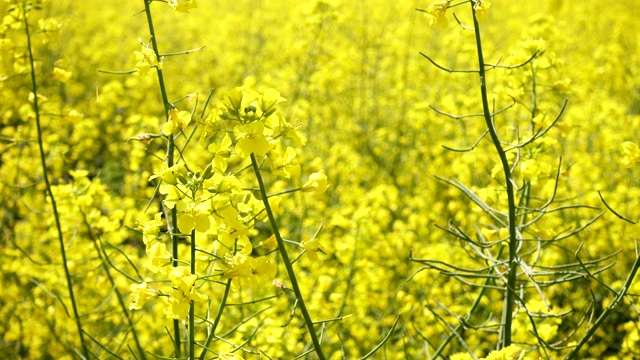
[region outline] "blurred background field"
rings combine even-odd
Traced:
[[[323,197],[290,196],[280,203],[279,220],[287,238],[308,240],[323,223],[319,238],[327,253],[314,263],[305,257],[296,264],[314,320],[353,315],[327,325],[323,341],[330,359],[360,358],[380,342],[400,313],[400,322],[375,359],[427,359],[450,333],[442,319],[457,326],[455,314],[464,315],[479,291],[432,270],[413,275],[421,266],[408,258],[430,258],[469,268],[483,266],[457,240],[435,225],[446,227],[450,220],[465,231],[499,237],[499,228],[458,190],[433,177],[457,178],[498,210],[507,207],[499,180],[491,175],[498,161],[491,143],[485,139],[471,153],[446,151],[444,147],[469,148],[485,129],[480,118],[452,119],[437,113],[430,106],[452,114],[481,113],[477,76],[444,72],[431,65],[421,52],[448,68],[471,69],[477,66],[472,32],[461,30],[451,15],[448,28],[432,28],[417,9],[426,6],[425,2],[369,0],[347,1],[202,1],[188,14],[176,13],[161,2],[151,4],[162,54],[206,47],[191,54],[165,58],[163,68],[171,100],[196,93],[202,105],[212,88],[215,100],[237,85],[260,91],[275,87],[288,101],[282,105],[287,119],[300,121],[309,144],[298,153],[305,174],[325,169],[331,185]],[[36,35],[34,46],[43,104],[46,157],[62,214],[62,222],[81,313],[89,334],[112,351],[128,359],[130,338],[90,234],[99,233],[115,266],[133,276],[145,257],[141,235],[133,230],[137,219],[151,220],[159,205],[146,209],[155,189],[147,181],[159,167],[165,152],[161,144],[127,140],[142,133],[159,133],[164,114],[154,71],[149,76],[104,74],[97,70],[133,70],[136,52],[149,40],[142,2],[57,1],[45,2],[39,15],[57,30]],[[495,119],[504,141],[514,141],[516,124],[531,124],[532,112],[548,123],[568,98],[567,109],[555,128],[527,156],[537,171],[516,170],[517,179],[530,181],[533,200],[546,199],[552,191],[558,162],[562,158],[556,203],[594,206],[549,215],[531,231],[548,239],[585,225],[605,209],[597,193],[598,189],[611,207],[636,222],[640,217],[640,169],[622,167],[621,143],[635,140],[640,126],[640,44],[639,1],[494,1],[482,29],[487,62],[515,63],[542,49],[535,68],[489,71],[488,88],[497,109],[517,103]],[[45,195],[37,149],[28,77],[24,73],[25,41],[23,32],[3,26],[0,38],[0,228],[2,242],[0,256],[0,352],[8,359],[74,358],[77,339],[71,318],[53,221]],[[577,236],[543,247],[543,261],[550,266],[575,260],[575,252],[582,243],[581,258],[589,260],[622,250],[605,264],[616,263],[597,278],[618,290],[636,255],[628,224],[607,211]],[[248,345],[276,359],[289,359],[309,348],[302,321],[296,317],[286,328],[292,303],[283,295],[269,302],[234,308],[224,315],[223,333],[250,314],[269,307],[230,336],[239,344],[261,326]],[[612,292],[591,278],[545,290],[553,314],[571,310],[564,318],[541,320],[542,337],[549,343],[567,345],[586,329],[579,319],[600,314],[613,298]],[[636,281],[628,296],[581,354],[583,358],[639,358],[640,323],[635,305],[640,286]],[[133,313],[145,348],[160,355],[172,351],[163,314],[153,304]],[[486,325],[500,322],[502,291],[488,291],[473,323]],[[484,356],[496,346],[496,332],[466,328],[463,338],[477,357]],[[270,282],[231,295],[239,303],[275,294]],[[536,346],[526,318],[520,318],[514,340],[528,350]],[[522,291],[529,308],[544,310],[535,288]],[[118,289],[127,295],[131,280],[113,271]],[[456,339],[443,351],[447,356],[466,351]],[[453,10],[463,23],[469,20],[467,5]],[[203,148],[185,156],[196,161],[210,155]],[[92,350],[100,359],[110,357],[97,345]],[[2,2],[3,17],[11,5]],[[214,304],[220,294],[209,293]],[[277,279],[287,278],[281,268]]]

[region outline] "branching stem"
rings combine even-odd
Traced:
[[[516,290],[517,271],[518,267],[516,251],[518,246],[518,242],[516,228],[516,209],[515,196],[510,167],[506,154],[502,146],[493,121],[487,95],[485,66],[482,48],[482,44],[479,24],[474,9],[475,1],[470,1],[471,10],[473,15],[480,82],[481,95],[483,108],[483,114],[489,134],[499,156],[505,177],[505,184],[508,202],[509,255],[508,253],[509,267],[507,281],[506,297],[505,299],[502,323],[502,334],[499,346],[501,348],[511,345],[511,335],[514,305],[516,298],[515,290]]]

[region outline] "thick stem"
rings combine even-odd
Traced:
[[[477,1],[470,1],[474,24],[480,82],[481,95],[483,108],[483,115],[492,141],[499,156],[505,177],[505,181],[508,203],[508,216],[509,248],[508,261],[509,267],[508,271],[505,303],[503,313],[502,326],[502,334],[499,346],[501,348],[511,345],[511,336],[513,316],[513,311],[516,298],[515,290],[517,277],[517,270],[518,266],[516,253],[518,242],[516,231],[516,209],[514,189],[511,176],[510,166],[505,152],[501,145],[496,129],[493,122],[487,95],[485,64],[483,56],[481,37],[479,24],[475,13],[474,6]]]
[[[61,228],[60,219],[54,195],[53,195],[46,165],[46,157],[44,152],[42,131],[40,119],[38,96],[38,89],[35,70],[34,59],[28,20],[26,4],[22,7],[26,38],[27,38],[27,48],[29,55],[31,86],[33,93],[33,106],[35,117],[37,132],[39,152],[47,196],[49,196],[55,221],[56,229],[61,252],[62,262],[75,321],[82,349],[83,355],[86,359],[90,359],[84,336],[82,325],[78,311],[73,288],[73,282],[67,264],[66,250],[64,243],[63,233]]]
[[[260,173],[258,164],[254,154],[250,155],[255,175],[259,184],[259,190],[272,228],[277,241],[279,251],[287,271],[296,298],[313,343],[317,354],[320,360],[326,359],[321,348],[320,342],[315,331],[312,320],[306,306],[290,259],[286,249],[284,241],[281,236],[273,213],[268,200],[268,196],[266,192],[266,188]]]
[[[177,211],[174,206],[170,211],[170,221],[167,221],[167,226],[172,242],[173,267],[177,267],[179,258],[178,253],[178,237],[174,235],[175,224],[177,223]],[[143,0],[144,2],[151,43],[154,52],[157,60],[160,61],[157,41],[151,12],[150,5],[153,0]],[[163,72],[161,67],[157,67],[157,74],[163,103],[165,118],[168,122],[168,115],[172,105],[169,102],[164,80]],[[180,356],[180,345],[181,341],[180,330],[180,320],[173,320],[174,327],[175,355],[178,359]],[[174,157],[175,147],[173,134],[168,135],[167,163],[168,167],[174,166]]]

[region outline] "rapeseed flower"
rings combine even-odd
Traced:
[[[640,149],[637,144],[633,142],[627,141],[622,144],[622,152],[624,156],[622,160],[622,164],[627,168],[632,167],[635,163],[640,162]]]
[[[149,289],[146,282],[142,282],[141,284],[131,284],[130,287],[131,293],[130,297],[129,310],[138,310],[142,308],[145,303],[151,300],[155,300],[158,296],[158,291],[156,290]]]
[[[270,147],[268,140],[263,134],[264,124],[260,121],[255,121],[245,125],[237,125],[234,129],[234,134],[238,141],[235,148],[237,154],[242,158],[248,157],[252,152],[259,156],[264,156],[269,151]]]
[[[168,0],[168,4],[174,11],[179,12],[189,13],[190,9],[197,8],[197,1],[195,0]]]
[[[430,26],[435,26],[443,28],[448,25],[448,20],[446,17],[446,11],[450,4],[451,0],[443,0],[436,2],[429,5],[425,9],[421,10],[428,19]]]
[[[305,182],[301,188],[301,191],[306,192],[313,192],[317,195],[323,194],[329,186],[326,175],[323,169],[318,172],[312,173],[309,177],[309,179]]]

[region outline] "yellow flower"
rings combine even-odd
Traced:
[[[134,54],[136,62],[135,67],[141,76],[145,76],[149,71],[152,66],[161,67],[158,61],[154,51],[152,49],[148,48],[143,45],[140,52],[134,50]]]
[[[68,81],[72,74],[72,72],[63,69],[55,66],[52,75],[52,79],[59,82],[64,83]]]
[[[327,177],[323,169],[318,172],[312,173],[309,177],[309,179],[305,182],[301,188],[301,191],[306,192],[314,192],[318,195],[323,194],[329,186],[327,181]]]
[[[522,351],[515,345],[511,345],[502,349],[493,351],[485,358],[480,360],[510,360],[523,359],[521,360],[528,359],[522,356],[524,351]]]
[[[486,13],[487,9],[491,6],[491,2],[485,1],[477,0],[474,5],[473,8],[475,12],[478,22],[482,22],[486,19],[487,15]]]
[[[156,299],[158,296],[158,292],[155,290],[148,289],[148,286],[146,282],[142,282],[141,284],[130,284],[131,296],[129,306],[129,310],[140,310],[147,301]]]
[[[273,89],[267,89],[263,94],[258,100],[258,104],[263,113],[263,116],[267,117],[277,110],[276,109],[275,106],[287,100],[279,95],[281,94],[277,90]]]
[[[142,265],[153,273],[157,273],[162,270],[163,267],[171,264],[173,258],[172,254],[168,252],[164,243],[156,242],[146,248],[146,252],[149,259]]]
[[[306,250],[307,257],[312,261],[317,261],[318,259],[318,253],[326,254],[323,247],[317,239],[314,239],[310,241],[303,241],[300,246]]]
[[[280,176],[288,179],[292,177],[296,177],[299,176],[300,170],[300,164],[290,164],[296,156],[296,151],[291,147],[287,147],[284,154],[274,153],[271,154],[276,156],[273,160],[273,171],[274,175]]]
[[[235,149],[237,154],[242,158],[248,157],[252,152],[259,156],[264,156],[269,151],[270,147],[269,143],[263,133],[264,125],[261,121],[257,121],[244,125],[239,125],[234,128],[234,134],[238,140]]]
[[[232,140],[226,132],[220,144],[216,143],[212,143],[208,146],[208,150],[214,154],[213,166],[216,171],[222,173],[226,171],[228,165],[227,160],[230,155],[229,149],[232,143]]]
[[[157,242],[158,236],[160,232],[160,227],[163,226],[162,213],[160,212],[155,214],[154,220],[145,221],[139,220],[137,222],[137,229],[142,231],[144,244],[148,247],[152,245]]]
[[[190,9],[197,8],[197,1],[195,0],[168,0],[168,4],[174,11],[188,13]]]
[[[236,253],[230,261],[226,260],[222,263],[229,268],[224,271],[223,278],[228,279],[232,279],[233,283],[238,286],[241,279],[246,279],[253,283],[257,281],[259,277],[264,277],[273,278],[277,271],[276,266],[265,256],[255,258],[248,255],[249,254]]]
[[[431,26],[446,27],[448,23],[448,19],[445,17],[447,8],[448,8],[451,1],[449,0],[442,0],[429,5],[428,4],[427,9],[421,10],[424,14],[429,20],[429,25]]]
[[[169,117],[168,122],[162,125],[162,131],[164,135],[169,135],[176,132],[179,129],[184,131],[190,122],[191,120],[191,113],[187,111],[178,111],[177,109],[173,109],[169,111]]]
[[[178,218],[178,228],[182,234],[189,234],[194,229],[199,232],[206,232],[210,227],[210,221],[209,214],[205,207],[206,206],[197,206],[194,202],[189,202]]]
[[[622,152],[624,156],[622,160],[622,164],[627,168],[633,167],[634,163],[640,162],[640,150],[637,144],[633,142],[627,141],[622,144]]]

